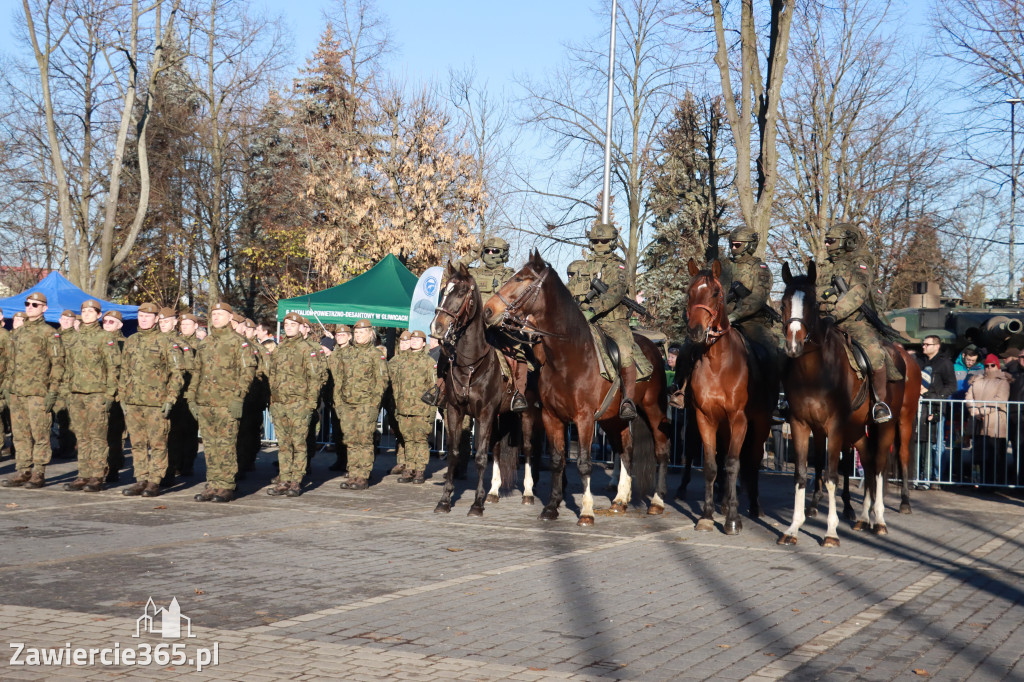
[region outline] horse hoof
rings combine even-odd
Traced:
[[[726,521],[723,525],[723,532],[727,535],[738,535],[742,530],[742,523],[739,521]]]
[[[498,503],[500,499],[498,495],[496,494],[488,494],[486,501],[488,503]]]
[[[540,519],[547,521],[554,520],[558,518],[558,511],[553,509],[544,509],[539,516]]]
[[[647,512],[648,515],[662,515],[664,512],[664,507],[661,505],[651,504],[648,509]]]
[[[451,510],[451,505],[443,502],[439,502],[435,508],[433,513],[449,513]]]
[[[810,507],[805,510],[805,516],[808,518],[813,518],[817,516],[818,512],[817,508]]]
[[[582,516],[578,519],[577,526],[594,526],[594,516]]]
[[[912,514],[911,506],[909,502],[905,502],[900,504],[899,513],[902,514]]]
[[[620,502],[613,502],[609,510],[611,512],[616,514],[623,513],[627,512],[627,504]]]
[[[867,524],[863,520],[859,520],[854,523],[853,528],[854,531],[863,532],[867,530],[868,528]]]
[[[840,542],[837,537],[825,537],[822,542],[822,546],[827,548],[840,547]]]
[[[475,504],[470,507],[467,513],[467,516],[478,517],[482,517],[484,512],[483,507]]]
[[[702,532],[709,532],[714,530],[714,521],[711,519],[700,518],[695,525],[695,530]]]
[[[797,537],[789,534],[785,534],[777,540],[777,545],[796,545],[798,541]]]
[[[885,524],[876,524],[873,529],[873,532],[877,535],[884,536],[888,534],[887,528]]]
[[[534,505],[535,503],[535,498],[532,496],[524,496],[522,499],[522,504],[527,505]]]

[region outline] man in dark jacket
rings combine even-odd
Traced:
[[[916,357],[922,371],[922,400],[945,400],[950,398],[957,389],[957,382],[952,361],[941,350],[941,342],[939,337],[931,335],[926,337],[922,343],[922,354]],[[931,447],[931,477],[927,478],[927,464],[925,472],[919,472],[919,479],[936,482],[942,480],[943,463],[946,449],[946,439],[945,430],[946,414],[941,403],[930,403],[924,402],[921,412],[927,422],[919,426],[919,444],[926,439]],[[919,489],[929,489],[929,484],[922,484]]]

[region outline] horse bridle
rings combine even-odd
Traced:
[[[443,336],[440,340],[442,344],[451,345],[453,346],[462,330],[468,326],[470,317],[470,308],[473,302],[472,290],[475,284],[471,283],[470,289],[466,294],[462,303],[457,311],[453,313],[441,304],[443,300],[435,308],[435,315],[439,312],[443,312],[449,316],[451,321]],[[463,314],[467,317],[464,323],[459,324]]]
[[[695,304],[691,307],[698,310],[703,310],[708,313],[712,322],[721,318],[722,308],[716,310],[705,304]],[[727,332],[720,326],[714,327],[708,326],[707,330],[707,334],[710,340],[708,345],[713,344],[719,338]],[[719,290],[721,293],[721,287],[719,284]],[[717,294],[715,299],[718,299]]]
[[[551,271],[551,266],[547,266],[540,275],[519,294],[514,301],[510,302],[498,291],[493,294],[506,306],[499,323],[501,328],[508,333],[517,334],[524,332],[542,337],[561,337],[565,335],[543,330],[528,320],[530,314],[523,314],[522,308],[527,304],[532,303],[539,296],[543,282]]]

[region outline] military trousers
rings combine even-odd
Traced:
[[[159,483],[167,473],[168,465],[167,443],[169,431],[169,420],[163,417],[161,406],[124,405],[125,422],[131,439],[134,474],[137,482]]]
[[[345,435],[345,440],[348,447],[348,469],[350,478],[358,478],[369,479],[373,467],[375,452],[373,438],[379,412],[377,404],[349,404],[343,403],[336,407],[341,427]]]
[[[45,467],[50,461],[52,454],[50,442],[50,432],[52,421],[51,412],[44,410],[45,397],[39,396],[26,396],[10,395],[10,407],[15,455],[16,470],[45,473]]]
[[[278,444],[279,477],[282,483],[301,482],[306,473],[308,460],[306,450],[306,438],[313,415],[313,411],[307,408],[305,402],[275,404],[270,408]]]
[[[632,332],[625,320],[603,321],[597,322],[597,326],[616,342],[619,349],[621,367],[628,367],[633,361],[633,343],[634,341]]]
[[[67,399],[67,403],[70,420],[70,426],[76,437],[78,446],[78,456],[79,478],[105,478],[108,472],[108,459],[107,436],[108,422],[107,395],[103,393],[73,393]]]
[[[207,472],[207,486],[213,489],[234,490],[238,466],[236,454],[236,443],[239,426],[239,420],[231,416],[230,408],[226,406],[197,405],[199,426],[202,433]]]
[[[895,367],[886,362],[886,353],[882,346],[880,338],[870,323],[863,320],[856,321],[843,321],[838,325],[840,329],[848,334],[850,338],[862,346],[873,371],[882,368],[887,369],[887,378],[891,381],[897,381],[902,379]]]
[[[429,438],[433,429],[434,420],[433,416],[410,415],[398,415],[398,422],[405,441],[405,460],[406,470],[424,472],[429,462]]]

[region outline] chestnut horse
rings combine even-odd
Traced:
[[[851,367],[842,333],[834,326],[820,320],[816,298],[816,264],[811,261],[807,275],[793,276],[787,262],[781,272],[786,286],[782,304],[785,329],[785,349],[788,359],[782,381],[790,407],[790,419],[796,454],[794,514],[792,524],[778,540],[778,544],[796,544],[798,532],[805,519],[804,506],[806,492],[808,441],[812,432],[816,443],[825,443],[827,458],[824,480],[829,499],[827,527],[823,547],[839,547],[835,493],[838,480],[840,451],[853,445],[860,453],[864,469],[865,491],[863,508],[854,526],[855,530],[872,529],[880,535],[888,534],[884,519],[884,489],[889,453],[895,448],[905,473],[909,462],[909,450],[920,393],[921,375],[918,365],[901,345],[893,344],[886,349],[906,380],[888,383],[885,399],[892,409],[894,419],[882,424],[874,424],[870,417],[870,388]],[[904,474],[901,495],[901,511],[909,511],[909,488]]]
[[[444,362],[439,363],[445,386],[446,403],[445,420],[447,440],[450,448],[457,449],[465,415],[471,415],[476,421],[476,461],[478,477],[475,499],[468,512],[469,516],[482,516],[485,503],[484,473],[490,446],[496,447],[492,490],[486,501],[497,502],[500,482],[515,482],[518,465],[518,453],[504,442],[497,446],[492,434],[499,415],[505,415],[505,430],[511,428],[508,423],[518,421],[515,414],[510,413],[512,390],[511,379],[503,377],[496,349],[487,342],[482,317],[482,300],[476,282],[463,264],[455,268],[448,264],[448,279],[431,324],[431,335],[440,341]],[[536,395],[527,394],[529,409],[521,414],[522,447],[526,461],[523,504],[533,504],[532,436],[537,419]],[[435,508],[435,513],[450,512],[455,470],[459,458],[453,453],[449,455],[442,497]]]
[[[723,530],[728,535],[738,534],[742,530],[736,490],[737,474],[743,477],[750,504],[749,513],[754,519],[760,515],[758,500],[758,475],[765,442],[770,432],[772,413],[778,398],[779,374],[778,358],[774,349],[755,349],[739,330],[731,326],[725,311],[725,293],[720,282],[721,264],[715,259],[710,269],[701,271],[692,258],[688,264],[691,281],[688,291],[687,315],[689,336],[695,347],[688,383],[704,449],[705,501],[702,516],[694,528],[699,531],[714,530],[714,494],[719,455],[724,455],[722,494]],[[684,391],[680,389],[672,398],[673,405],[682,407]]]
[[[552,496],[539,517],[545,520],[556,519],[563,496],[567,423],[575,422],[579,436],[578,468],[584,489],[578,525],[587,526],[594,524],[593,498],[590,487],[592,465],[590,457],[595,422],[599,423],[609,436],[615,449],[621,453],[621,473],[612,511],[625,512],[629,501],[634,465],[643,465],[650,453],[652,437],[657,465],[655,487],[648,514],[663,514],[669,449],[668,422],[666,415],[666,382],[663,360],[653,343],[640,335],[633,336],[654,368],[651,379],[636,384],[635,402],[641,415],[634,421],[634,428],[618,417],[620,390],[608,395],[615,385],[601,377],[598,353],[587,321],[573,297],[554,271],[535,250],[527,263],[484,305],[484,316],[489,325],[499,325],[514,332],[530,334],[535,339],[534,353],[540,364],[538,387],[542,405],[541,414],[546,433],[554,451],[552,455]]]

